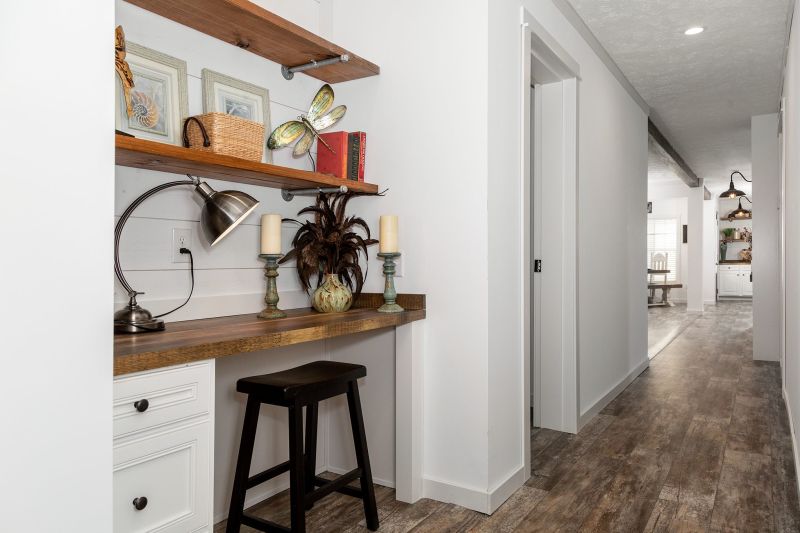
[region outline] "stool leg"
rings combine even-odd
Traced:
[[[356,455],[358,466],[362,472],[360,483],[367,527],[371,531],[377,530],[379,526],[377,507],[368,453],[366,437],[361,407],[357,381],[351,381],[348,386],[347,398]]]
[[[260,407],[260,401],[252,396],[248,396],[246,407],[234,481],[226,529],[226,533],[238,533],[240,529],[250,469]]]
[[[315,486],[314,482],[316,467],[317,434],[318,422],[318,403],[315,402],[306,407],[305,459],[305,490],[307,494],[313,492]],[[313,506],[313,502],[306,507],[310,510]]]
[[[305,507],[304,502],[305,498],[304,479],[303,430],[303,414],[301,405],[296,404],[289,407],[289,438],[290,486],[291,532],[296,533],[305,533]]]

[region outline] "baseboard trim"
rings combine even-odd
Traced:
[[[524,465],[513,473],[504,481],[499,484],[493,489],[489,491],[488,509],[488,514],[492,514],[496,510],[515,492],[524,484],[526,480],[525,469]]]
[[[784,403],[786,407],[787,413],[789,420],[790,431],[793,451],[793,455],[795,466],[800,465],[800,457],[798,454],[798,445],[793,420],[790,402],[787,396],[787,392],[784,386],[782,389],[782,395]],[[796,481],[798,493],[800,497],[800,476],[796,476]]]
[[[650,360],[647,358],[629,372],[621,381],[590,407],[580,415],[578,423],[578,431],[584,426],[617,396],[645,370],[649,367]]]
[[[484,491],[477,489],[465,487],[444,481],[427,478],[423,479],[423,496],[438,501],[455,504],[485,514],[491,514],[519,488],[524,484],[525,478],[523,464],[505,480],[489,491]]]

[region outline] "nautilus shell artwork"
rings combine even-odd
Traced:
[[[314,139],[318,137],[320,131],[330,127],[340,120],[346,114],[346,106],[340,105],[332,109],[334,98],[334,92],[330,85],[324,84],[313,99],[308,114],[299,116],[297,120],[289,121],[277,127],[270,136],[267,143],[268,147],[273,150],[287,146],[299,138],[293,150],[294,156],[300,156],[307,153],[311,147]],[[336,153],[321,137],[320,141],[332,152]]]
[[[131,119],[136,122],[141,126],[148,128],[155,127],[159,119],[159,111],[158,107],[151,97],[142,92],[136,91],[132,91],[131,96],[132,108]]]

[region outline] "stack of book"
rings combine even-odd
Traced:
[[[317,145],[317,172],[331,175],[353,181],[364,181],[365,154],[366,148],[366,132],[350,132],[338,131],[336,132],[328,132],[319,134]]]

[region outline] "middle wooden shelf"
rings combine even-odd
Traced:
[[[215,154],[174,145],[119,135],[115,135],[116,165],[132,167],[178,174],[190,174],[201,177],[282,189],[293,189],[346,186],[352,191],[374,193],[378,192],[378,186],[374,184],[347,180],[324,174]]]

